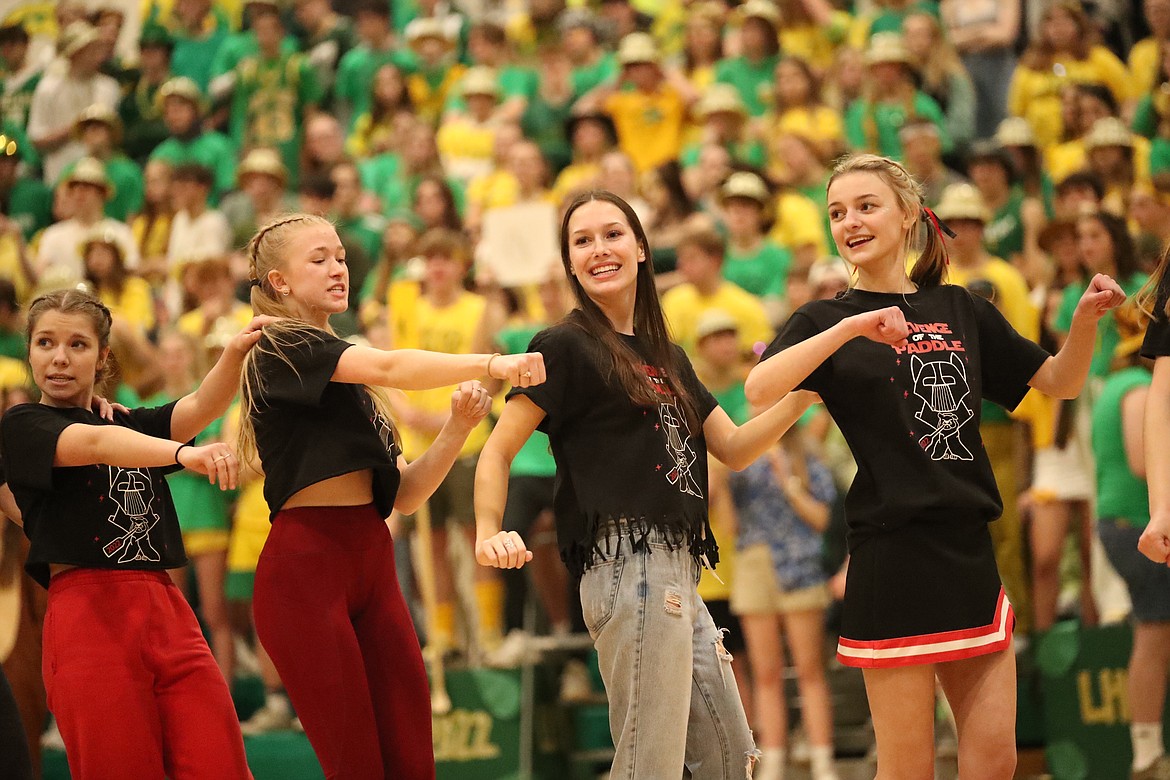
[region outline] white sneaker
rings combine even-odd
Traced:
[[[486,654],[485,665],[496,669],[515,668],[528,661],[533,654],[530,648],[530,637],[526,632],[520,629],[513,629],[495,649]]]
[[[567,704],[587,702],[595,697],[588,669],[582,661],[574,659],[566,662],[562,673],[559,697],[561,703]]]
[[[233,639],[233,644],[235,656],[235,676],[240,677],[260,677],[260,666],[256,653],[243,637],[237,635]]]
[[[48,726],[41,736],[40,743],[43,749],[65,751],[65,744],[56,719],[52,717]]]
[[[265,733],[288,730],[293,728],[293,716],[287,700],[282,697],[272,696],[267,699],[264,705],[247,720],[240,724],[241,732],[247,736],[253,736]]]

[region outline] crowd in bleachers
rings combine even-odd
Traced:
[[[1089,276],[1108,272],[1132,295],[1143,286],[1170,236],[1170,0],[1128,4],[1002,0],[597,0],[454,0],[86,0],[20,7],[0,26],[0,377],[6,406],[29,396],[21,309],[37,292],[84,283],[112,310],[119,382],[104,392],[127,406],[167,401],[191,391],[227,340],[251,319],[245,245],[259,225],[290,209],[325,215],[338,227],[350,273],[350,311],[332,320],[340,335],[382,346],[454,352],[523,352],[533,334],[569,309],[557,235],[561,208],[584,190],[609,189],[629,201],[648,231],[664,316],[703,380],[737,423],[751,414],[742,388],[746,372],[797,306],[847,289],[852,272],[835,254],[823,197],[834,160],[847,151],[871,151],[899,159],[923,185],[927,203],[951,229],[949,281],[991,299],[1019,332],[1055,351]],[[724,551],[720,582],[706,573],[700,590],[724,624],[749,616],[743,669],[757,672],[753,725],[771,750],[787,744],[785,719],[777,720],[779,637],[785,634],[800,676],[806,731],[816,749],[832,745],[822,650],[825,612],[844,557],[840,500],[852,477],[848,449],[826,414],[816,411],[766,459],[744,475],[712,469],[712,523]],[[986,405],[981,430],[1004,500],[1004,516],[992,525],[998,564],[1023,637],[1072,615],[1089,624],[1126,618],[1130,604],[1097,539],[1099,477],[1118,453],[1092,431],[1097,401],[1115,371],[1135,366],[1134,323],[1109,315],[1102,321],[1089,389],[1076,402],[1058,402],[1033,392],[1013,414]],[[251,580],[268,525],[259,474],[228,501],[199,478],[171,477],[193,571],[176,574],[196,601],[218,662],[229,679],[257,655],[270,696],[244,732],[293,726],[293,713],[247,619]],[[471,437],[425,518],[392,518],[399,536],[428,521],[436,581],[435,606],[416,617],[427,642],[477,661],[509,662],[523,637],[524,576],[472,566],[474,461],[490,430],[490,418]],[[572,632],[575,619],[567,573],[557,564],[549,516],[511,517],[537,552],[536,592],[552,633]],[[426,449],[448,415],[450,390],[398,393],[391,401],[408,460]],[[555,468],[546,447],[534,446],[514,476],[550,478]],[[770,568],[798,600],[761,598],[757,583]],[[807,534],[773,534],[765,520],[768,506]],[[207,435],[233,441],[237,422],[231,413]]]

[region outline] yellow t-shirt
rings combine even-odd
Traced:
[[[759,299],[731,282],[724,282],[713,295],[704,298],[691,283],[680,284],[662,295],[661,305],[670,330],[672,340],[679,344],[693,359],[696,355],[698,322],[704,313],[711,310],[721,310],[731,316],[737,323],[741,350],[746,354],[752,352],[758,343],[769,343],[774,335],[762,303]]]
[[[0,356],[0,390],[5,390],[15,387],[30,387],[33,382],[27,366],[24,361],[6,356]]]
[[[1046,152],[1045,159],[1049,174],[1053,182],[1058,184],[1071,174],[1082,170],[1088,167],[1087,152],[1082,140],[1077,139],[1052,146]],[[1150,178],[1149,172],[1150,140],[1134,134],[1133,138],[1133,155],[1135,180],[1148,182]]]
[[[121,295],[117,295],[111,290],[102,291],[100,297],[115,319],[129,322],[144,332],[152,330],[155,324],[154,303],[150,284],[140,277],[130,276],[125,281]]]
[[[626,91],[613,94],[605,101],[605,109],[611,116],[616,126],[620,147],[631,159],[639,172],[648,171],[679,156],[687,117],[687,108],[681,95],[669,85],[663,85],[656,93],[648,94],[638,91]]]
[[[394,135],[394,127],[388,122],[375,125],[371,114],[367,112],[358,117],[351,133],[346,142],[346,152],[355,159],[364,159],[372,155],[374,147]]]
[[[1148,37],[1136,43],[1130,51],[1128,58],[1128,66],[1133,86],[1134,94],[1146,94],[1154,89],[1160,58],[1160,44],[1154,37]]]
[[[205,338],[211,336],[222,338],[227,338],[236,334],[249,324],[254,316],[251,307],[241,302],[234,302],[228,316],[218,318],[214,323],[208,323],[205,314],[197,308],[180,316],[176,323],[176,329],[185,336],[194,340],[198,343],[202,343]]]
[[[825,72],[832,66],[837,49],[843,43],[854,20],[848,12],[836,10],[831,13],[831,21],[826,27],[812,23],[787,25],[781,28],[779,36],[782,52],[787,56],[800,58],[808,62],[815,71]]]
[[[1062,133],[1060,90],[1068,83],[1102,83],[1108,86],[1120,103],[1137,95],[1130,81],[1130,73],[1122,62],[1107,49],[1101,46],[1093,46],[1085,60],[1057,58],[1050,70],[1040,71],[1019,65],[1013,75],[1009,92],[1009,113],[1027,119],[1041,148],[1045,148],[1058,142]]]
[[[2,235],[0,239],[0,278],[7,279],[12,282],[15,288],[17,302],[25,301],[31,289],[31,281],[25,274],[20,262],[18,245],[11,235]]]
[[[1030,298],[1027,284],[1021,273],[1012,265],[999,258],[991,257],[980,269],[968,270],[953,262],[947,268],[947,283],[966,287],[973,279],[984,279],[992,284],[996,292],[995,304],[1007,320],[1018,333],[1035,342],[1039,337],[1039,315]]]
[[[458,62],[447,67],[443,80],[434,87],[423,73],[414,73],[407,77],[407,88],[417,115],[426,122],[438,123],[448,98],[456,93],[457,86],[466,72],[466,67]]]
[[[520,191],[519,183],[513,174],[505,170],[497,169],[472,179],[467,188],[466,196],[468,204],[478,205],[482,211],[513,205],[518,202]]]
[[[402,323],[402,318],[409,317],[414,321],[401,332],[394,332],[392,336],[395,348],[413,348],[452,354],[471,354],[486,307],[486,298],[470,292],[464,292],[450,305],[436,309],[422,294],[413,299],[412,312],[399,310],[395,311],[395,296],[392,284],[391,297],[391,327]],[[423,411],[441,413],[449,411],[454,385],[430,390],[409,391],[405,394],[412,406]],[[404,455],[409,461],[418,458],[434,440],[433,435],[413,430],[405,425],[401,427]],[[481,450],[490,432],[490,426],[485,422],[477,426],[469,436],[460,453],[461,457],[472,456]]]
[[[446,173],[462,181],[467,181],[490,170],[497,131],[497,127],[490,123],[478,123],[468,117],[457,117],[443,124],[438,130],[436,136],[436,144]]]
[[[130,225],[133,236],[142,258],[149,258],[166,257],[168,252],[172,215],[158,215],[151,223],[142,214],[134,218]]]
[[[775,241],[782,246],[794,251],[804,246],[811,245],[815,246],[818,257],[829,254],[824,228],[822,208],[805,196],[794,192],[782,192],[776,201],[776,221],[769,235]]]
[[[562,170],[555,180],[551,193],[554,204],[559,206],[572,194],[585,187],[600,175],[600,166],[595,163],[573,163]]]

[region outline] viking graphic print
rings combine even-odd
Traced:
[[[956,352],[947,352],[945,358],[925,360],[917,355],[911,355],[911,374],[914,385],[914,394],[923,402],[914,417],[931,429],[917,440],[919,444],[933,460],[973,461],[973,454],[962,441],[961,433],[964,426],[973,419],[974,413],[967,401],[970,391],[963,362]]]
[[[108,466],[110,478],[109,496],[116,509],[106,520],[121,531],[121,535],[104,545],[103,552],[109,559],[118,556],[117,563],[136,561],[158,562],[162,558],[150,540],[150,532],[160,519],[150,506],[154,496],[150,475],[145,469],[130,469]]]

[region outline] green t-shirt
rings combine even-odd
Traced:
[[[26,342],[23,334],[18,331],[10,331],[0,330],[0,356],[3,356],[23,361],[27,358]]]
[[[767,164],[767,153],[763,144],[755,140],[749,140],[724,145],[728,152],[734,161],[756,168],[764,169]],[[688,169],[698,165],[703,144],[695,143],[685,148],[680,156],[680,163],[682,167]]]
[[[374,51],[363,45],[359,45],[347,52],[340,61],[334,87],[334,98],[352,107],[348,131],[352,131],[358,117],[369,111],[374,75],[384,64],[394,64],[402,73],[404,78],[417,70],[417,59],[409,49],[395,49],[388,51]]]
[[[1151,141],[1149,163],[1150,175],[1153,176],[1170,170],[1170,139],[1166,139],[1158,136]]]
[[[984,244],[990,255],[1009,260],[1014,255],[1023,251],[1024,245],[1024,230],[1021,214],[1021,209],[1025,196],[1021,187],[1017,186],[1012,188],[1011,193],[1003,206],[994,212],[992,219],[985,227],[984,236]]]
[[[338,217],[334,220],[335,226],[339,232],[344,231],[353,239],[359,242],[371,261],[375,261],[380,254],[381,250],[382,235],[385,227],[385,221],[381,216],[374,214],[365,214],[346,218]]]
[[[121,153],[117,153],[113,158],[103,161],[107,176],[112,184],[113,192],[110,198],[105,204],[104,213],[109,218],[125,222],[129,215],[138,213],[141,209],[144,201],[144,181],[141,167]],[[62,181],[72,173],[77,163],[72,163],[65,167],[59,180]]]
[[[304,115],[308,106],[320,104],[323,94],[315,70],[306,58],[298,54],[284,54],[268,60],[258,55],[246,58],[236,67],[236,85],[232,96],[230,125],[232,138],[238,148],[270,147],[279,150],[289,174],[289,187],[295,187],[299,174]]]
[[[1092,412],[1092,441],[1096,467],[1097,487],[1097,517],[1124,519],[1143,527],[1150,521],[1149,495],[1146,481],[1133,473],[1129,466],[1125,451],[1121,405],[1124,398],[1130,391],[1150,385],[1152,377],[1149,371],[1142,367],[1129,367],[1111,374],[1106,378]]]
[[[5,81],[0,80],[0,120],[18,125],[26,128],[33,94],[43,74],[39,72],[29,77],[14,89],[9,90]],[[8,73],[0,73],[0,79],[8,78]]]
[[[185,533],[198,531],[227,530],[229,523],[229,505],[231,494],[208,482],[207,477],[194,471],[182,470],[166,475],[168,487],[172,497],[181,530]],[[126,405],[132,408],[136,406],[160,406],[176,400],[162,391],[139,401],[132,390],[127,389],[126,396],[136,401]],[[200,446],[216,440],[222,435],[223,418],[214,421],[195,437],[194,444]]]
[[[548,436],[540,431],[534,431],[513,459],[510,474],[514,476],[527,476],[550,477],[556,474],[556,466]],[[534,325],[523,325],[502,329],[496,336],[496,341],[503,353],[510,354],[517,354],[525,352],[534,335],[548,326],[540,324]]]
[[[559,105],[554,105],[538,92],[529,101],[521,120],[521,127],[524,135],[538,145],[550,168],[550,176],[554,177],[571,162],[572,154],[570,141],[566,137],[564,127],[572,112],[573,100],[567,100]]]
[[[247,57],[259,54],[259,45],[255,35],[250,29],[232,34],[225,39],[216,53],[212,66],[212,78],[228,73]],[[296,39],[290,35],[286,35],[281,44],[281,53],[286,55],[297,52],[299,47]]]
[[[898,132],[911,116],[927,119],[937,125],[943,154],[952,150],[953,143],[946,126],[946,121],[942,111],[935,100],[921,91],[916,91],[913,101],[912,111],[909,115],[904,106],[892,103],[880,102],[875,104],[863,99],[854,100],[847,109],[844,120],[846,137],[850,147],[856,150],[876,151],[880,154],[901,160],[904,154]]]
[[[1109,311],[1099,321],[1097,327],[1097,338],[1090,370],[1090,376],[1104,379],[1110,372],[1115,349],[1120,340],[1120,337],[1112,311]],[[1076,307],[1085,289],[1085,283],[1072,283],[1063,290],[1061,302],[1054,325],[1057,330],[1063,333],[1069,333]],[[1144,285],[1149,277],[1139,272],[1132,275],[1127,279],[1116,278],[1116,280],[1127,296],[1132,296]]]
[[[213,204],[218,202],[218,198],[235,187],[236,169],[236,148],[228,137],[214,131],[208,131],[189,141],[185,141],[174,137],[168,138],[156,147],[150,156],[151,160],[161,160],[175,166],[190,163],[197,163],[213,171],[214,187],[211,200]]]
[[[124,127],[122,147],[129,157],[137,161],[144,162],[154,149],[168,137],[168,132],[156,100],[161,84],[152,84],[140,79],[127,93],[120,102],[118,111]]]
[[[497,82],[501,102],[516,97],[521,97],[528,101],[532,101],[539,91],[539,74],[531,68],[513,65],[507,65],[499,70],[497,74]],[[447,108],[459,111],[466,111],[466,102],[459,90],[454,90],[447,102]]]
[[[750,417],[750,408],[745,393],[745,386],[743,382],[739,382],[729,387],[719,390],[709,388],[719,405],[728,415],[736,425],[744,425]]]
[[[200,35],[190,36],[178,26],[174,18],[159,19],[157,6],[153,7],[151,17],[146,21],[157,23],[168,29],[175,41],[171,59],[171,69],[174,75],[190,77],[205,93],[214,75],[212,67],[219,49],[231,34],[231,24],[225,11],[213,4],[206,21],[204,29]]]
[[[729,243],[722,269],[723,277],[748,292],[759,297],[783,297],[786,292],[788,272],[792,261],[791,253],[765,236],[753,253],[739,254]]]
[[[17,222],[21,227],[26,241],[31,240],[37,232],[52,223],[52,206],[53,196],[51,190],[38,179],[23,178],[16,181],[7,196],[0,194],[0,207],[7,216]]]
[[[718,82],[730,84],[736,88],[740,95],[750,116],[755,117],[762,116],[772,104],[773,76],[774,70],[780,55],[773,55],[754,64],[743,57],[719,60],[715,67],[715,78]]]
[[[615,80],[620,72],[620,67],[614,53],[606,53],[593,64],[573,68],[570,75],[570,80],[575,96],[579,97],[600,85]]]

